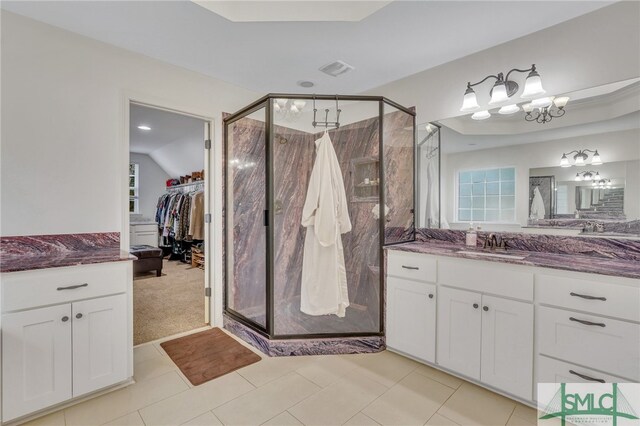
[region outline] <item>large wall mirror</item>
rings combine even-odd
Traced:
[[[487,119],[475,120],[468,115],[421,124],[418,133],[418,159],[419,227],[466,229],[472,224],[488,231],[528,232],[566,235],[640,237],[640,77],[561,95],[570,98],[557,103],[545,108],[525,108],[509,114],[500,114],[497,107]]]

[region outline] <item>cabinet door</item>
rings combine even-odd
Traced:
[[[437,328],[438,332],[437,359],[438,364],[464,375],[476,379],[480,378],[481,323],[481,295],[477,293],[443,287],[439,287],[438,292],[438,317]]]
[[[492,296],[482,295],[482,344],[481,367],[481,381],[527,400],[532,400],[533,372],[533,305],[525,303]]]
[[[389,347],[423,360],[431,362],[435,362],[436,290],[435,285],[415,282],[398,278],[388,277],[387,282],[387,315],[386,342]]]
[[[2,316],[2,377],[3,421],[5,422],[61,402],[72,397],[72,383],[71,374],[72,370],[71,337],[72,333],[71,304],[60,305],[8,314]]]
[[[124,294],[99,298],[78,302],[72,304],[73,328],[73,391],[74,397],[120,382],[127,378],[127,322],[126,299]]]

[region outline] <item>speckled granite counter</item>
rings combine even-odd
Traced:
[[[571,271],[640,279],[640,261],[632,260],[611,259],[592,256],[586,256],[511,250],[506,252],[499,251],[495,253],[517,256],[525,256],[525,259],[510,259],[489,257],[480,255],[458,253],[462,250],[467,251],[485,252],[484,250],[460,245],[437,241],[415,242],[386,247],[387,250],[396,250],[434,255],[513,264],[527,266],[541,267]]]
[[[136,258],[125,251],[120,250],[120,233],[93,233],[91,234],[76,234],[4,237],[0,238],[0,272],[12,272],[91,264],[131,260]]]

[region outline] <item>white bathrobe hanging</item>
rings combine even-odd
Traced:
[[[334,149],[328,133],[326,131],[321,138],[316,141],[316,157],[311,175],[302,217],[302,225],[307,228],[306,233],[303,257],[301,292],[301,311],[310,315],[319,315],[334,314],[340,317],[345,317],[345,311],[349,304],[346,271],[341,234],[351,231],[351,226],[341,169]]]
[[[530,209],[530,219],[544,219],[546,214],[544,202],[540,191],[538,187],[534,187],[534,195]]]

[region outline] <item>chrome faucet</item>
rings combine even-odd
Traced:
[[[495,233],[490,233],[485,240],[483,244],[483,249],[487,249],[493,250],[497,249],[506,250],[507,246],[506,242],[504,238],[498,238]]]

